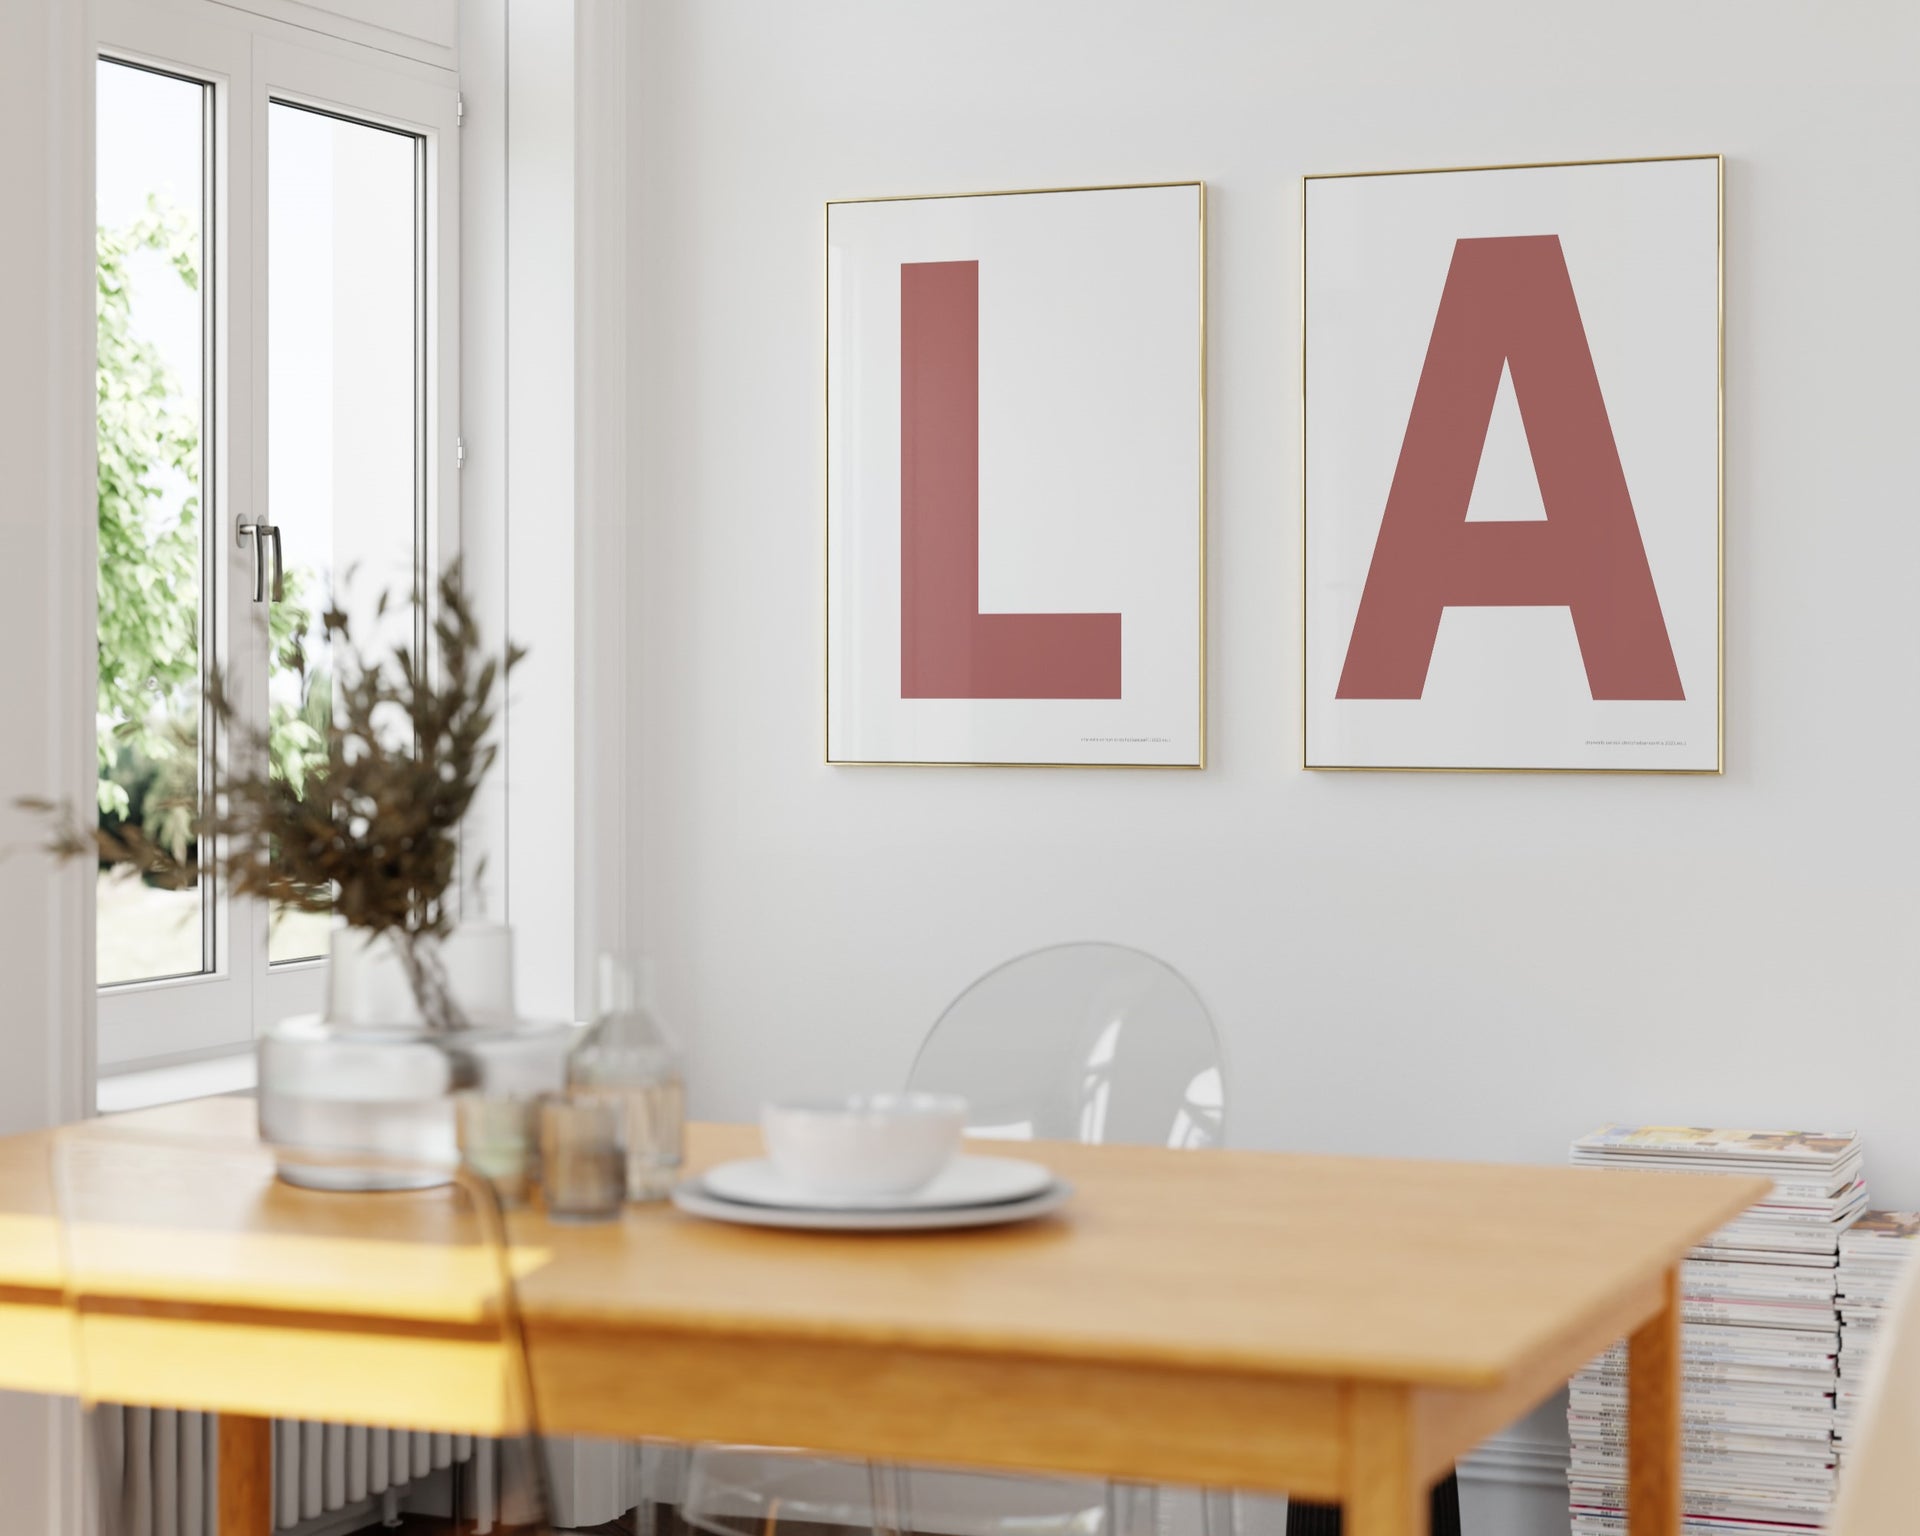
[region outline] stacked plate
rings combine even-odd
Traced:
[[[801,1189],[782,1177],[767,1158],[724,1163],[681,1185],[672,1197],[680,1209],[697,1216],[748,1225],[807,1230],[858,1231],[923,1231],[988,1226],[1034,1219],[1059,1209],[1071,1195],[1071,1187],[1040,1164],[1015,1158],[959,1155],[929,1183],[908,1195],[862,1196],[827,1196]]]

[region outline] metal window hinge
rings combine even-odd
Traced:
[[[456,92],[456,128],[464,127],[464,94]]]
[[[464,465],[465,454],[464,441],[462,437],[456,435],[456,469],[462,469]]]

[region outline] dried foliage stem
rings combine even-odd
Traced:
[[[175,786],[174,800],[192,810],[191,827],[198,846],[165,847],[129,823],[110,830],[45,801],[20,800],[53,822],[48,848],[58,856],[130,865],[154,884],[190,885],[209,862],[231,894],[268,901],[283,909],[333,914],[347,925],[393,944],[427,1027],[448,1031],[465,1023],[451,994],[439,949],[455,918],[449,893],[458,868],[458,831],[499,751],[492,734],[504,680],[525,653],[510,644],[502,656],[487,655],[456,564],[441,576],[432,622],[434,665],[401,643],[379,656],[356,642],[349,614],[335,603],[321,615],[334,660],[333,719],[325,761],[308,766],[303,783],[294,786],[271,762],[266,728],[239,715],[219,669],[210,669],[206,697],[232,758],[211,806],[196,806],[190,782]],[[389,594],[379,598],[372,617],[379,626],[391,607]],[[305,682],[305,648],[296,642],[292,661]]]

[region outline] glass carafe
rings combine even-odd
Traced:
[[[684,1082],[681,1050],[653,1013],[639,1001],[631,967],[614,957],[603,957],[600,968],[599,1005],[594,1026],[568,1058],[568,1090],[574,1098],[610,1100],[616,1105],[628,1200],[638,1202],[664,1199],[677,1181],[683,1158]]]

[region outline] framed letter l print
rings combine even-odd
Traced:
[[[1700,156],[1307,178],[1304,190],[1304,766],[1311,768],[1718,772],[1721,768],[1721,159]]]
[[[1204,186],[1180,184],[834,202],[827,209],[827,761],[838,764],[1202,767],[1204,760]]]

